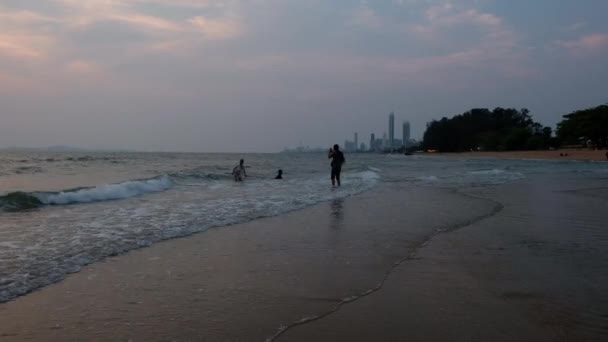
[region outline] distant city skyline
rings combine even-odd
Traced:
[[[344,150],[349,152],[364,151],[382,151],[394,149],[398,149],[402,147],[410,147],[415,140],[410,138],[410,124],[408,120],[404,119],[402,123],[402,138],[400,139],[395,138],[395,124],[396,116],[394,110],[388,114],[388,138],[385,131],[383,134],[383,139],[376,139],[375,131],[370,132],[370,141],[368,146],[363,143],[359,144],[358,136],[358,132],[354,132],[354,140],[345,140],[342,146]]]
[[[0,11],[0,148],[12,146],[33,147],[64,145],[87,149],[204,152],[275,152],[302,141],[303,145],[324,146],[353,139],[353,132],[359,132],[359,141],[367,141],[372,130],[381,140],[388,129],[385,116],[393,110],[410,122],[412,138],[421,139],[427,122],[459,114],[474,108],[528,108],[536,121],[554,128],[564,114],[606,103],[608,71],[608,0],[594,0],[557,2],[553,0],[461,0],[323,1],[276,0],[259,1],[137,0],[3,0]],[[399,118],[392,139],[402,139]]]

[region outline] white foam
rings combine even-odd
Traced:
[[[131,181],[115,184],[108,184],[99,186],[92,188],[66,192],[62,192],[54,194],[39,195],[41,201],[46,204],[62,205],[66,204],[85,203],[108,200],[122,199],[142,195],[146,193],[163,191],[171,187],[172,183],[169,177],[164,176],[159,178],[139,181]]]
[[[357,174],[362,180],[367,181],[375,181],[379,179],[380,179],[380,175],[374,170],[370,171],[364,171]]]
[[[435,182],[439,180],[438,177],[431,175],[429,176],[422,176],[418,177],[419,180],[424,181],[431,182]]]
[[[495,175],[505,173],[505,171],[503,170],[497,169],[493,169],[491,170],[484,170],[468,172],[471,174],[476,175]]]

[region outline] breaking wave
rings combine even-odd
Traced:
[[[24,192],[13,192],[5,195],[0,196],[0,210],[7,211],[17,211],[31,209],[39,207],[43,205],[42,201],[34,195]]]
[[[55,205],[60,205],[80,203],[87,203],[99,201],[122,199],[143,195],[144,193],[158,192],[169,189],[172,185],[171,180],[166,176],[145,180],[131,181],[115,184],[108,184],[95,187],[63,192],[38,194],[37,196],[44,204]]]
[[[327,177],[319,175],[312,177],[286,179],[282,181],[271,179],[254,180],[238,183],[232,181],[220,182],[213,180],[200,183],[209,186],[179,188],[178,184],[173,185],[173,189],[143,201],[126,201],[122,203],[101,203],[97,205],[83,205],[74,210],[63,206],[31,214],[31,223],[15,231],[11,240],[0,242],[0,262],[4,262],[10,272],[0,272],[0,303],[28,293],[33,290],[63,279],[66,274],[79,271],[82,266],[138,248],[142,248],[163,240],[199,233],[213,227],[219,227],[277,215],[307,207],[325,201],[340,199],[372,189],[380,179],[380,175],[372,171],[346,172],[341,188],[332,188]],[[5,199],[14,197],[24,210],[29,200],[32,207],[48,204],[64,204],[113,199],[155,191],[160,191],[172,185],[174,179],[168,176],[50,194],[13,193],[1,197]],[[44,226],[44,234],[37,235],[33,242],[29,237],[40,226]],[[222,188],[214,190],[212,185],[222,183]]]
[[[7,211],[16,211],[32,209],[40,207],[44,205],[62,205],[122,199],[138,196],[148,193],[164,191],[170,188],[173,184],[171,180],[168,176],[163,176],[144,180],[136,180],[113,184],[106,184],[90,188],[85,188],[61,191],[62,192],[13,192],[0,197],[0,210]]]

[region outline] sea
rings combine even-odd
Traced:
[[[329,161],[325,154],[307,153],[247,154],[60,152],[0,152],[0,304],[60,280],[89,264],[163,241],[305,208],[319,203],[352,196],[382,186],[393,186],[471,191],[482,197],[485,190],[512,184],[527,184],[528,188],[543,185],[549,191],[577,191],[591,201],[606,206],[608,195],[608,162],[594,162],[527,160],[472,159],[435,156],[410,156],[387,154],[347,154],[340,188],[331,187]],[[596,222],[597,228],[588,230],[586,240],[604,259],[599,265],[607,265],[608,225]],[[248,176],[244,182],[234,182],[230,174],[241,158],[245,160]],[[284,172],[282,181],[273,179],[279,169]],[[529,201],[529,196],[525,195],[515,203]]]

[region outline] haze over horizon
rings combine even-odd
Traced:
[[[428,121],[458,114],[475,107],[501,107],[528,108],[536,121],[553,128],[563,114],[608,102],[608,2],[603,0],[569,1],[558,4],[552,0],[525,1],[473,0],[454,1],[426,0],[359,1],[236,0],[3,0],[0,9],[0,148],[12,146],[34,147],[64,145],[90,149],[115,149],[156,151],[231,152],[270,152],[297,145],[325,146],[340,142],[358,132],[360,141],[367,142],[372,132],[379,136],[387,130],[388,112],[395,111],[397,128],[403,120],[410,120],[413,138],[420,138]]]

